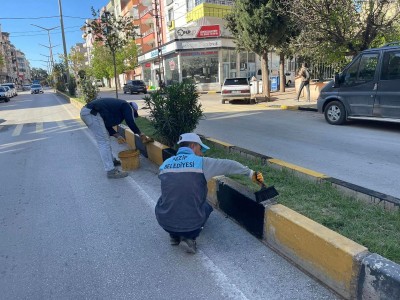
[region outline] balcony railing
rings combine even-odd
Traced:
[[[154,29],[152,28],[148,30],[143,33],[142,36],[143,38],[153,33],[154,33]]]
[[[144,15],[145,15],[153,10],[152,6],[147,7],[144,11],[142,11],[139,15],[141,19]]]
[[[207,3],[221,5],[232,6],[234,5],[234,1],[232,0],[195,0],[195,6],[197,6],[203,3]]]

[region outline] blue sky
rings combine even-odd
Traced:
[[[46,31],[31,25],[34,24],[46,28],[52,28],[60,25],[58,0],[38,0],[34,1],[30,0],[2,0],[0,7],[0,22],[2,32],[10,32],[10,41],[18,49],[25,53],[26,58],[30,61],[31,67],[43,68],[47,71],[47,66],[46,62],[49,55],[49,49],[39,44],[49,46],[48,35]],[[107,4],[109,0],[62,0],[62,7],[67,53],[69,53],[71,47],[79,42],[84,42],[80,29],[83,25],[86,18],[91,18],[91,7],[93,6],[96,10]],[[55,62],[59,61],[58,53],[63,54],[63,47],[61,29],[58,28],[50,31],[51,41],[52,45],[57,47],[52,48]]]

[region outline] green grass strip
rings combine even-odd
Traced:
[[[379,206],[362,202],[347,196],[334,188],[328,183],[319,184],[296,176],[287,171],[276,170],[266,165],[261,165],[257,160],[250,160],[238,154],[230,153],[218,148],[212,147],[206,154],[210,157],[231,159],[239,162],[254,170],[260,171],[264,174],[265,184],[274,185],[280,194],[277,199],[278,203],[282,204],[328,228],[368,248],[370,252],[376,253],[396,263],[400,263],[400,211],[388,211]],[[154,134],[154,129],[151,125],[150,121],[144,118],[138,118],[137,123],[140,129],[147,135],[157,138]],[[259,186],[253,183],[246,176],[229,176],[233,179],[244,185],[253,192],[259,190]]]

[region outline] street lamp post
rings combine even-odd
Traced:
[[[60,27],[61,26],[58,26],[50,28],[45,28],[41,26],[33,24],[30,25],[43,29],[41,30],[46,30],[48,32],[49,46],[50,47],[45,46],[45,47],[49,48],[50,54],[51,66],[52,71],[54,67],[54,61],[53,57],[52,48],[55,47],[51,45],[50,31]],[[43,44],[42,46],[44,46]]]

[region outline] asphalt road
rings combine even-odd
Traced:
[[[367,188],[396,197],[400,199],[400,124],[365,121],[353,121],[343,126],[332,126],[325,121],[323,115],[315,112],[305,111],[290,111],[268,108],[262,103],[256,105],[238,104],[221,104],[219,93],[218,94],[201,95],[200,99],[205,113],[205,119],[200,122],[196,132],[213,138],[306,168]],[[122,99],[138,101],[139,106],[143,105],[142,95],[127,95],[119,94]]]
[[[158,226],[154,214],[154,207],[160,192],[156,166],[141,158],[141,169],[130,173],[129,177],[118,180],[110,180],[106,178],[94,141],[86,128],[78,118],[78,110],[48,91],[44,95],[32,95],[22,93],[8,103],[0,103],[0,162],[2,178],[0,189],[0,283],[1,299],[336,299],[334,295],[249,234],[234,222],[218,212],[214,212],[198,240],[199,252],[195,255],[185,254],[182,248],[169,246],[168,235]],[[121,146],[114,142],[115,152],[122,150]]]

